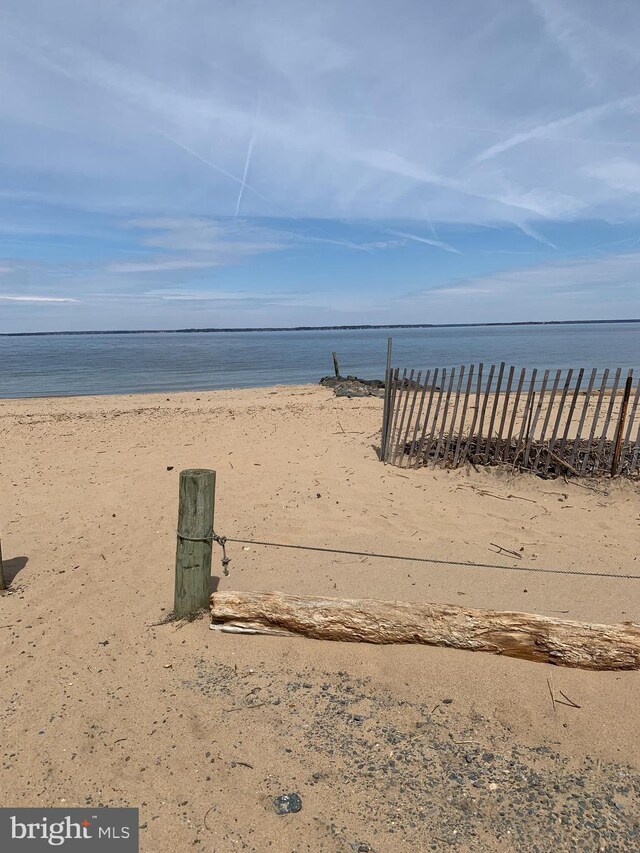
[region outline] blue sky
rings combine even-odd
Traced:
[[[195,0],[129,0],[125,3],[88,3],[83,0],[4,0],[0,36],[0,332],[58,330],[425,322],[432,323],[640,317],[640,4],[635,0],[466,0],[325,1],[320,3]]]

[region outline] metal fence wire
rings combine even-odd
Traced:
[[[640,476],[640,382],[634,379],[632,370],[608,369],[603,371],[579,369],[538,370],[484,363],[422,371],[391,368],[389,347],[380,457],[384,462],[403,467],[437,466],[455,469],[468,461],[478,465],[505,465],[517,470],[528,470],[545,477],[610,475]]]

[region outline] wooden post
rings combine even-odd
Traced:
[[[5,575],[4,574],[4,569],[2,560],[2,556],[1,539],[0,541],[0,590],[7,590]]]
[[[332,353],[333,358],[334,368],[336,378],[340,378],[340,374],[337,353],[335,352]]]
[[[615,477],[620,460],[622,445],[622,439],[626,419],[632,384],[632,375],[629,375],[626,380],[619,420],[615,438],[614,450],[611,471],[611,477]]]
[[[189,469],[181,472],[179,487],[179,502],[175,575],[175,587],[174,610],[177,619],[189,616],[208,606],[210,590],[213,524],[215,500],[215,486],[216,472],[208,469]]]
[[[388,337],[386,369],[385,372],[385,387],[382,428],[380,454],[380,461],[386,462],[386,456],[390,416],[391,389],[392,369],[391,365],[392,361],[392,338]]]

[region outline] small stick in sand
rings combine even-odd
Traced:
[[[579,709],[582,707],[576,703],[567,696],[564,692],[560,690],[560,694],[566,699],[568,704],[572,707]]]
[[[511,555],[517,558],[517,559],[521,559],[521,554],[512,550],[491,542],[490,545],[494,547],[499,549],[499,552],[503,552]]]
[[[564,467],[568,471],[576,476],[581,476],[580,472],[577,471],[574,467],[564,460],[557,455],[549,449],[546,450],[550,458],[558,464]]]

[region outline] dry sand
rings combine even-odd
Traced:
[[[640,673],[586,673],[486,655],[423,647],[382,647],[293,639],[223,635],[208,630],[207,621],[157,625],[171,611],[178,475],[184,467],[212,467],[218,471],[216,529],[225,536],[505,565],[505,570],[377,559],[239,544],[229,545],[231,577],[220,579],[220,588],[458,603],[473,607],[516,609],[604,623],[639,619],[640,580],[507,570],[526,567],[639,575],[640,489],[630,482],[570,483],[491,471],[406,471],[382,465],[377,461],[381,400],[335,398],[326,388],[304,387],[197,393],[0,401],[0,520],[4,558],[13,592],[0,598],[3,739],[0,784],[2,803],[16,806],[127,805],[140,807],[141,851],[378,851],[466,850],[470,851],[639,850]],[[275,816],[270,798],[290,791],[302,796],[302,812]],[[491,542],[521,553],[520,561],[497,553]],[[552,705],[550,690],[577,703]],[[221,576],[218,549],[213,573]]]

